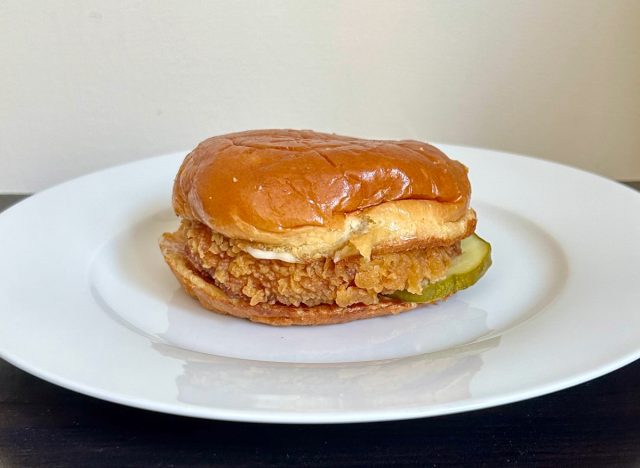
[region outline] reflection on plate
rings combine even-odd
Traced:
[[[407,392],[414,392],[416,404],[424,405],[443,404],[471,396],[470,384],[473,377],[482,367],[482,357],[478,350],[489,350],[499,345],[500,337],[495,337],[484,341],[466,352],[434,359],[424,359],[422,355],[404,359],[359,363],[347,366],[333,364],[311,365],[307,364],[285,365],[281,363],[259,362],[245,362],[239,365],[237,361],[204,354],[190,353],[159,343],[153,345],[161,354],[183,360],[183,372],[177,379],[178,399],[185,403],[204,406],[215,405],[220,398],[235,397],[234,407],[247,406],[264,410],[284,409],[289,412],[330,410],[337,407],[346,407],[356,410],[360,409],[361,403],[376,399],[381,405],[391,407],[404,400]],[[259,393],[245,391],[257,385],[261,386]]]
[[[0,274],[4,278],[0,299],[0,355],[28,371],[66,387],[112,401],[165,412],[220,419],[281,422],[335,422],[398,419],[456,412],[519,400],[579,383],[630,362],[640,355],[640,318],[636,312],[640,297],[635,268],[640,262],[640,252],[634,239],[640,238],[640,195],[617,184],[577,170],[524,157],[471,148],[445,147],[445,151],[469,166],[479,220],[478,232],[492,242],[494,265],[480,283],[442,303],[394,316],[321,327],[269,327],[204,311],[181,290],[161,258],[156,242],[159,235],[177,225],[169,205],[172,180],[183,154],[168,155],[114,168],[71,181],[32,197],[0,216]]]

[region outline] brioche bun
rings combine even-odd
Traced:
[[[187,156],[174,182],[173,205],[177,216],[202,222],[212,230],[232,239],[245,241],[248,249],[287,254],[301,261],[342,253],[346,255],[358,252],[367,257],[372,254],[450,244],[471,234],[475,230],[476,214],[469,208],[470,190],[466,167],[427,143],[412,140],[394,141],[368,140],[310,131],[284,130],[257,130],[212,137],[202,142]]]

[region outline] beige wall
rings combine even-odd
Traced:
[[[325,1],[218,2],[206,1],[40,1],[6,0],[0,3],[0,191],[32,191],[105,166],[193,146],[198,140],[215,133],[258,127],[299,127],[374,137],[410,137],[521,152],[571,164],[615,178],[640,180],[640,1],[611,0]]]

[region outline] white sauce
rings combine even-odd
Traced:
[[[283,252],[277,252],[258,249],[250,247],[244,247],[245,251],[255,258],[260,259],[274,260],[278,260],[290,263],[300,263],[300,259],[289,253]]]

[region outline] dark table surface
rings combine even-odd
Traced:
[[[204,466],[214,465],[253,466],[373,466],[377,465],[476,466],[530,465],[541,466],[640,466],[640,360],[605,376],[572,388],[522,402],[461,414],[414,420],[380,423],[333,425],[281,425],[234,423],[194,419],[150,412],[121,406],[78,394],[40,380],[0,360],[0,467],[55,466]],[[0,195],[0,211],[18,200],[20,196]],[[640,191],[640,182],[628,183]]]

